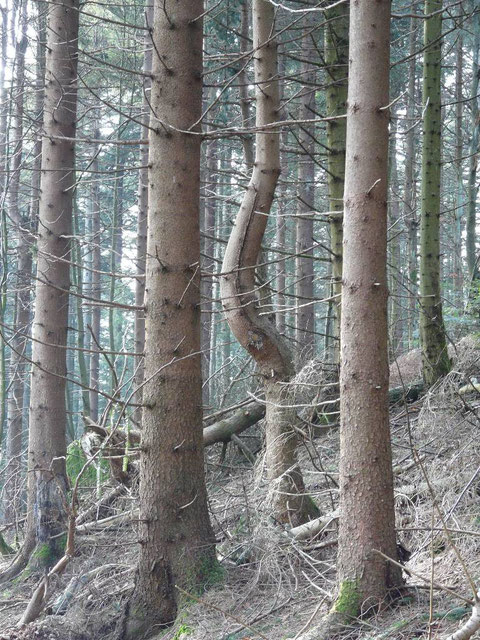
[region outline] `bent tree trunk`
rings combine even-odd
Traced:
[[[215,577],[216,565],[213,534],[208,516],[203,462],[199,271],[200,257],[199,212],[200,180],[200,138],[196,124],[201,116],[202,94],[202,3],[197,0],[155,0],[152,37],[154,49],[152,71],[151,104],[152,112],[150,136],[148,232],[147,236],[145,373],[142,442],[140,465],[140,519],[139,534],[140,550],[134,590],[123,619],[123,638],[138,639],[159,632],[163,626],[173,623],[179,606],[177,586],[189,592],[197,593]]]
[[[443,320],[440,284],[440,192],[441,166],[441,45],[442,23],[442,0],[425,0],[425,14],[435,13],[425,21],[425,47],[423,71],[423,106],[424,110],[423,129],[420,242],[420,340],[422,352],[422,371],[426,385],[432,385],[438,379],[448,373],[451,365],[447,350],[445,330]]]
[[[25,562],[36,544],[33,560],[33,566],[51,565],[63,552],[61,545],[62,538],[52,537],[65,530],[66,520],[66,497],[67,483],[65,469],[66,445],[65,441],[66,421],[65,390],[67,329],[70,279],[69,266],[74,174],[74,146],[70,139],[75,138],[77,94],[77,65],[79,0],[60,0],[50,6],[48,16],[44,114],[44,135],[42,143],[42,163],[39,208],[37,273],[33,327],[32,368],[28,455],[27,521],[25,545],[19,562]]]
[[[226,248],[221,277],[221,299],[229,325],[238,342],[252,355],[264,380],[266,403],[266,460],[268,477],[272,484],[272,504],[275,518],[281,522],[298,524],[309,518],[313,502],[305,498],[303,480],[296,461],[296,434],[292,427],[295,417],[294,410],[285,408],[287,392],[286,384],[294,373],[291,355],[272,322],[265,316],[259,315],[255,290],[255,268],[280,171],[279,160],[279,137],[277,132],[256,134],[256,157],[251,179]],[[277,45],[272,35],[274,27],[274,7],[266,0],[253,0],[253,29],[256,95],[256,126],[260,128],[275,121],[279,110],[279,92],[277,76]]]
[[[385,597],[389,588],[399,583],[400,573],[373,551],[378,550],[396,560],[395,525],[388,403],[387,299],[388,295],[386,268],[387,224],[388,110],[383,107],[389,103],[389,32],[391,5],[390,0],[359,0],[350,6],[350,57],[348,103],[344,238],[343,296],[341,327],[341,354],[340,511],[338,566],[339,595],[333,609],[343,617],[354,617],[364,611],[363,602],[375,608]]]

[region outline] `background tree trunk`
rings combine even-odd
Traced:
[[[345,169],[346,118],[328,121],[326,126],[328,151],[327,162],[328,173],[327,177],[329,212],[336,212],[331,216],[330,229],[330,247],[333,255],[332,262],[332,294],[336,297],[333,303],[334,318],[333,327],[333,342],[332,349],[334,362],[339,362],[342,281],[343,259],[343,205]],[[344,115],[346,111],[348,76],[348,19],[349,11],[348,4],[342,4],[329,10],[325,16],[329,20],[325,27],[325,62],[327,78],[326,103],[326,116]]]
[[[296,323],[297,357],[297,368],[313,358],[315,346],[314,284],[313,253],[314,236],[313,216],[315,196],[315,164],[314,160],[315,146],[315,128],[311,125],[303,125],[299,136],[300,154],[298,169],[298,180],[296,230],[296,245],[295,249],[296,257],[296,302],[297,306]],[[309,61],[310,51],[312,46],[307,27],[303,39],[303,58],[301,71],[303,81],[305,85],[301,103],[299,119],[304,120],[313,119],[315,115],[315,73]]]
[[[420,340],[422,352],[422,370],[425,383],[430,386],[440,377],[448,373],[450,366],[443,320],[440,283],[440,215],[441,157],[441,66],[442,0],[425,0],[425,14],[436,13],[425,21],[425,45],[423,73],[423,100],[424,110],[422,160],[422,193],[420,239]]]

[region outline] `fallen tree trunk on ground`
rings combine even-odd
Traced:
[[[103,445],[104,440],[108,437],[109,441],[108,446],[104,447],[102,453],[103,457],[109,461],[112,477],[118,482],[128,486],[131,480],[130,473],[131,469],[124,470],[124,458],[127,452],[130,462],[140,451],[141,432],[137,430],[129,430],[128,434],[122,430],[112,433],[107,429],[95,423],[86,416],[85,421],[86,430],[81,439],[81,445],[87,459],[93,457]],[[230,441],[232,437],[241,433],[260,421],[265,415],[265,404],[258,402],[253,402],[240,408],[227,418],[223,418],[203,429],[203,440],[205,448],[220,442],[225,443]],[[125,446],[128,437],[128,447]]]

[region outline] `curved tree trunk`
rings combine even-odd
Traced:
[[[264,380],[267,424],[266,446],[267,474],[272,483],[273,509],[276,520],[298,524],[308,518],[311,501],[305,499],[303,482],[296,461],[296,434],[292,427],[294,416],[293,410],[284,408],[286,392],[285,382],[289,381],[294,372],[291,355],[272,321],[258,312],[255,290],[255,268],[280,172],[279,159],[279,134],[273,133],[257,133],[255,163],[251,178],[227,246],[222,268],[221,297],[228,323],[237,340],[253,357]],[[278,117],[279,99],[277,72],[277,45],[272,36],[274,25],[274,7],[266,0],[254,0],[252,21],[255,56],[256,109],[256,125],[260,128],[275,121]]]
[[[203,462],[199,268],[200,260],[199,209],[200,183],[200,140],[197,122],[201,115],[202,85],[202,3],[197,0],[155,0],[152,37],[154,45],[151,100],[155,130],[150,130],[149,199],[146,273],[146,317],[145,376],[141,459],[140,464],[140,551],[134,591],[124,616],[124,638],[140,638],[157,633],[174,621],[179,603],[177,586],[194,593],[206,586],[215,569],[214,538],[208,516]]]
[[[425,0],[425,14],[437,13],[425,21],[425,47],[423,71],[423,101],[424,109],[422,163],[422,193],[420,241],[420,339],[422,354],[423,377],[426,384],[430,385],[450,370],[450,361],[447,350],[445,331],[443,320],[440,284],[440,195],[441,173],[441,49],[442,15],[439,11],[442,7],[442,0]]]

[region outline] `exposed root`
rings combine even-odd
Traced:
[[[480,600],[478,600],[479,594],[477,594],[477,599],[474,606],[472,608],[472,612],[470,617],[467,621],[461,628],[451,635],[447,637],[447,640],[469,640],[480,628]]]
[[[345,615],[333,610],[326,615],[320,625],[304,633],[295,640],[330,640],[335,636],[342,633],[348,624],[348,620],[346,619]]]

